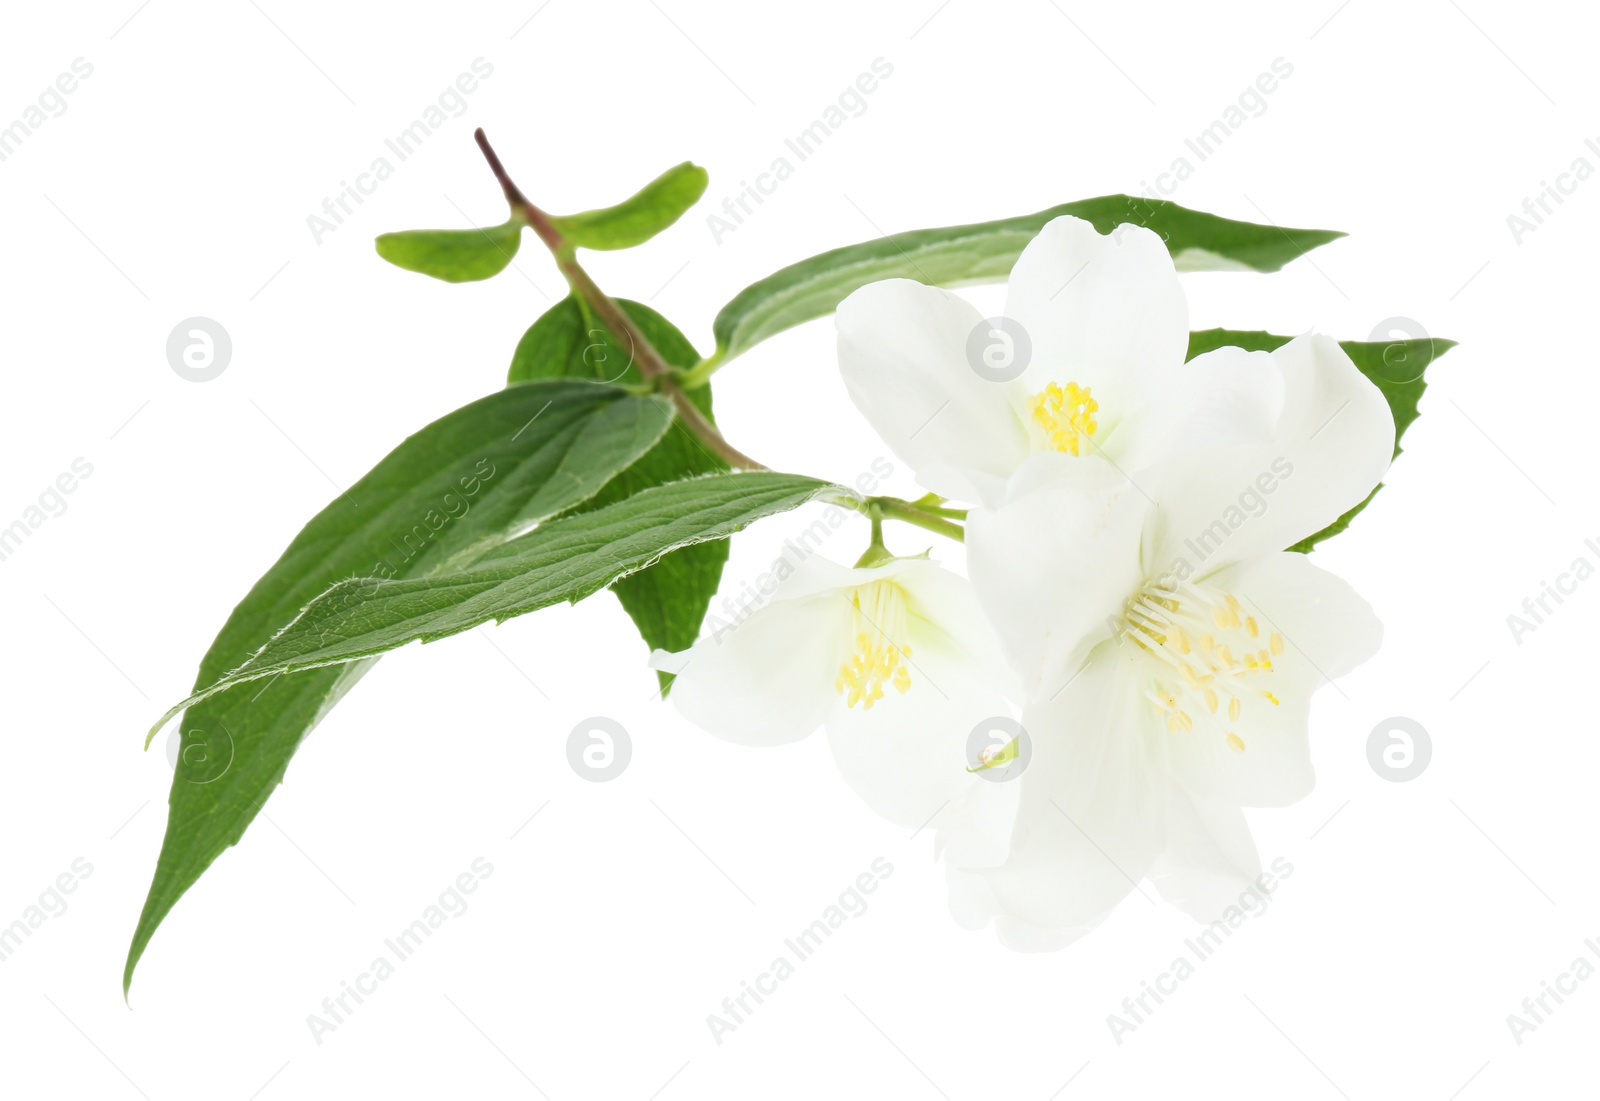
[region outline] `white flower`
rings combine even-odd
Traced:
[[[1053,220],[1025,247],[1010,273],[1004,317],[1008,329],[997,332],[968,301],[948,291],[901,278],[862,286],[841,303],[837,316],[840,367],[850,396],[863,414],[926,488],[945,497],[991,505],[1003,495],[1006,481],[1033,462],[1097,455],[1132,473],[1160,456],[1184,410],[1218,401],[1215,377],[1203,385],[1185,365],[1189,337],[1186,301],[1168,250],[1156,233],[1130,224],[1102,236],[1085,220],[1065,215]],[[1006,381],[994,381],[988,351],[1022,372]]]
[[[1143,878],[1201,920],[1211,921],[1261,870],[1240,806],[1287,806],[1313,786],[1307,727],[1311,693],[1375,653],[1382,631],[1370,608],[1345,583],[1285,549],[1322,529],[1369,496],[1390,463],[1396,434],[1387,402],[1331,338],[1298,338],[1272,354],[1223,348],[1182,368],[1194,377],[1177,392],[1211,397],[1180,408],[1161,455],[1131,476],[1100,459],[1034,466],[1011,482],[997,509],[972,511],[967,534],[971,580],[1030,696],[1022,719],[1034,746],[1007,858],[998,868],[953,875],[958,914],[971,925],[994,915],[1005,941],[1020,948],[1057,948],[1093,926]]]
[[[923,558],[894,559],[872,568],[849,568],[812,555],[796,566],[786,557],[780,561],[778,586],[769,600],[743,620],[700,639],[686,652],[655,651],[650,664],[676,675],[670,697],[684,717],[719,738],[751,745],[772,746],[795,741],[826,725],[829,743],[844,778],[876,812],[902,825],[920,827],[949,803],[948,816],[960,808],[982,787],[1015,788],[1015,784],[987,785],[966,771],[965,743],[975,725],[1008,712],[1005,687],[1011,683],[995,637],[966,580]]]

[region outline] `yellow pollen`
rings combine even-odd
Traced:
[[[1228,713],[1230,721],[1238,721],[1242,710],[1242,702],[1236,697],[1229,701]]]
[[[1081,442],[1093,436],[1099,426],[1093,417],[1099,407],[1089,388],[1069,381],[1064,388],[1052,383],[1026,399],[1026,404],[1034,423],[1042,430],[1049,448],[1076,456],[1080,454]]]
[[[1242,753],[1245,749],[1245,744],[1238,734],[1233,732],[1229,732],[1226,738],[1226,742],[1230,749],[1237,753]]]
[[[911,647],[903,641],[906,636],[906,610],[904,592],[891,581],[879,580],[851,590],[851,610],[854,647],[848,658],[840,665],[835,687],[852,709],[859,703],[865,711],[884,697],[884,686],[891,686],[903,695],[911,685],[910,670],[903,660],[911,656]]]
[[[1279,632],[1273,631],[1269,638],[1269,642],[1271,653],[1275,655],[1283,655],[1285,648],[1285,644],[1283,636]]]
[[[1259,627],[1254,617],[1246,617],[1245,622],[1245,627],[1247,632],[1251,638],[1255,638],[1259,637]]]
[[[1219,705],[1219,699],[1215,690],[1209,686],[1204,687],[1204,697],[1207,708],[1210,713],[1214,714],[1218,711]],[[1237,703],[1237,699],[1230,701],[1230,712]]]

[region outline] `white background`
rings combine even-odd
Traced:
[[[1599,139],[1592,25],[1576,5],[1427,2],[1197,5],[823,0],[785,7],[686,0],[337,7],[286,0],[14,7],[0,45],[0,122],[15,117],[80,56],[94,72],[0,169],[5,388],[0,523],[13,521],[79,456],[94,473],[0,570],[7,750],[0,774],[0,924],[10,923],[80,856],[94,871],[0,969],[0,1086],[8,1095],[179,1098],[374,1096],[1088,1098],[1140,1096],[1494,1098],[1591,1093],[1600,981],[1586,982],[1518,1045],[1505,1020],[1600,937],[1594,885],[1597,580],[1517,645],[1505,619],[1600,536],[1593,470],[1595,248],[1600,182],[1587,181],[1519,244],[1505,219]],[[1387,625],[1385,649],[1313,708],[1317,791],[1299,806],[1251,814],[1262,856],[1294,865],[1274,899],[1119,1045],[1105,1020],[1183,953],[1190,920],[1135,893],[1098,931],[1065,952],[1016,956],[949,920],[930,838],[883,825],[845,789],[820,738],[772,752],[719,744],[656,701],[643,647],[610,596],[386,657],[313,735],[253,828],[177,907],[150,945],[125,1008],[119,973],[161,840],[170,767],[141,734],[180,695],[224,616],[303,523],[410,431],[499,385],[516,338],[561,290],[531,235],[515,269],[490,282],[451,287],[384,265],[370,244],[384,230],[499,221],[505,207],[469,136],[484,125],[526,192],[557,213],[610,203],[685,157],[711,170],[705,204],[645,248],[591,258],[603,287],[657,306],[706,350],[714,311],[746,283],[821,249],[899,230],[1008,216],[1106,192],[1135,192],[1183,155],[1196,167],[1172,198],[1222,215],[1351,233],[1281,273],[1186,276],[1193,323],[1361,338],[1394,314],[1453,339],[1385,490],[1352,530],[1315,556],[1370,599]],[[774,466],[850,481],[883,451],[844,398],[825,321],[766,343],[717,377],[719,417],[732,440]],[[878,856],[895,871],[855,918],[719,1046],[705,1022]],[[319,1046],[306,1021],[479,856],[495,871],[445,927]],[[716,243],[705,219],[881,56],[894,74],[743,226]],[[494,74],[345,224],[316,244],[305,221],[480,56]],[[567,732],[595,713],[619,719],[633,735],[633,764],[612,783],[586,783],[565,762]],[[181,381],[163,354],[170,329],[197,314],[227,326],[235,356],[216,382]],[[1392,784],[1367,765],[1368,732],[1394,714],[1425,724],[1435,755],[1420,779]],[[1280,57],[1294,75],[1204,164],[1184,147]],[[726,588],[756,575],[809,514],[775,519],[736,541]],[[865,545],[864,523],[828,549],[847,562]],[[916,494],[902,470],[886,491]]]

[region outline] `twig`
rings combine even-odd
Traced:
[[[527,199],[509,175],[481,127],[473,135],[515,214],[529,225],[549,249],[568,282],[613,334],[628,341],[641,377],[652,383],[672,401],[680,419],[709,449],[737,469],[762,470],[769,469],[735,448],[690,400],[675,378],[675,371],[612,298],[603,292],[577,261],[574,246],[564,238],[548,215]]]

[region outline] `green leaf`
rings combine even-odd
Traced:
[[[769,472],[721,474],[650,488],[603,508],[564,516],[494,548],[468,565],[425,576],[388,580],[360,576],[334,584],[245,663],[176,706],[161,722],[179,710],[255,680],[358,661],[415,641],[432,642],[491,621],[499,622],[559,603],[580,601],[677,548],[727,536],[762,518],[791,510],[829,492],[854,497],[848,490],[809,477]]]
[[[1380,390],[1388,402],[1394,419],[1396,434],[1395,456],[1400,455],[1400,437],[1419,415],[1419,404],[1427,385],[1424,374],[1433,361],[1457,344],[1442,337],[1375,342],[1341,341],[1340,345],[1356,365]],[[1288,343],[1292,338],[1256,331],[1234,331],[1219,328],[1192,332],[1187,355],[1188,360],[1220,347],[1231,346],[1253,351],[1272,351]],[[1301,553],[1308,552],[1317,544],[1345,530],[1353,518],[1369,504],[1381,485],[1364,500],[1327,527],[1287,549]]]
[[[467,282],[487,279],[501,272],[511,263],[519,248],[523,223],[516,218],[497,226],[465,230],[415,230],[384,234],[376,238],[375,245],[379,255],[396,266],[450,282]]]
[[[1091,221],[1100,233],[1110,233],[1119,224],[1132,223],[1150,228],[1164,238],[1180,270],[1245,269],[1271,273],[1306,252],[1344,235],[1335,231],[1291,229],[1235,221],[1191,210],[1167,201],[1111,195],[1066,204],[1030,215],[978,224],[904,232],[823,253],[780,270],[741,291],[718,314],[712,326],[717,343],[715,362],[727,361],[781,331],[833,312],[841,301],[861,285],[898,276],[945,287],[1005,280],[1026,244],[1053,218],[1069,214]]]
[[[532,525],[583,502],[658,441],[671,420],[671,408],[660,398],[634,395],[618,388],[585,381],[542,381],[513,386],[456,410],[410,437],[311,521],[232,613],[201,663],[195,687],[204,688],[251,657],[319,593],[353,576],[417,576],[459,566]],[[278,783],[300,742],[370,664],[360,663],[342,668],[310,670],[216,696],[189,710],[180,728],[182,747],[170,796],[167,830],[151,888],[126,960],[124,990],[151,936],[174,904],[224,850],[237,842]]]
[[[650,567],[619,580],[612,588],[649,647],[677,651],[692,645],[718,588],[729,551],[728,540],[715,540],[675,550]],[[544,377],[588,377],[630,383],[641,381],[632,353],[575,297],[569,297],[550,309],[531,326],[516,349],[509,375],[511,381]],[[652,450],[619,475],[585,507],[600,507],[655,485],[727,470],[727,464],[712,453],[677,420]],[[669,364],[690,368],[701,358],[682,333],[656,311],[640,303],[619,299],[617,304]],[[689,398],[709,419],[713,417],[710,385],[688,391]],[[657,671],[663,693],[668,692],[673,674]]]
[[[598,250],[612,250],[632,247],[647,241],[673,224],[700,199],[708,183],[708,172],[690,162],[683,162],[665,172],[627,200],[610,207],[551,219],[560,233],[573,245]]]
[[[576,296],[569,296],[545,312],[526,332],[516,348],[508,374],[508,383],[553,378],[581,378],[627,385],[643,383],[632,349],[616,339]],[[690,367],[701,358],[683,334],[660,314],[644,304],[617,298],[616,303],[670,365]]]

